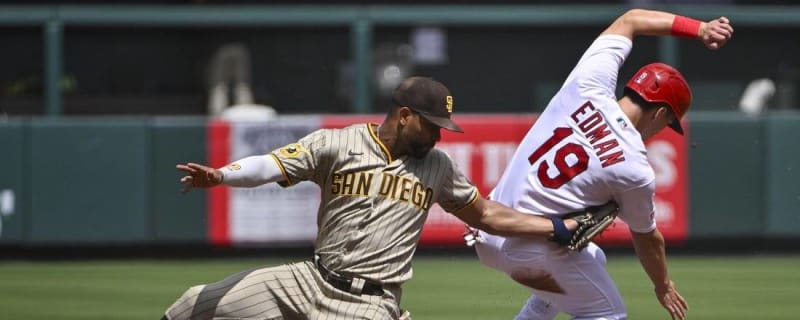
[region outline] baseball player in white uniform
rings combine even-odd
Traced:
[[[732,35],[733,29],[725,17],[705,22],[664,12],[633,9],[620,16],[591,44],[517,149],[504,174],[489,198],[526,213],[556,217],[613,200],[620,204],[619,216],[630,228],[635,249],[643,267],[654,285],[657,298],[673,319],[684,319],[688,306],[668,275],[663,240],[654,220],[655,173],[648,162],[644,141],[668,126],[682,134],[680,120],[690,106],[691,94],[688,84],[679,72],[668,65],[656,63],[642,67],[626,85],[625,95],[619,101],[615,96],[618,72],[632,48],[632,41],[636,35],[673,35],[701,40],[710,50],[722,47]],[[582,251],[570,252],[551,241],[492,235],[480,232],[476,249],[482,263],[504,272],[533,292],[516,319],[552,319],[561,311],[576,319],[626,319],[627,313],[620,294],[605,268],[606,259],[603,251],[593,243]]]
[[[245,271],[213,284],[195,286],[186,291],[165,313],[165,319],[397,319],[401,317],[401,285],[412,277],[411,261],[429,209],[435,203],[472,226],[500,235],[545,239],[553,235],[553,224],[548,218],[524,214],[482,197],[475,186],[461,173],[448,155],[433,147],[440,138],[440,129],[462,131],[450,118],[453,107],[452,95],[444,85],[430,78],[413,77],[403,81],[393,94],[393,106],[382,124],[357,124],[341,129],[322,129],[268,154],[244,158],[218,170],[194,163],[180,164],[176,167],[186,174],[181,180],[185,191],[195,188],[206,188],[222,184],[237,187],[252,187],[272,182],[287,186],[303,181],[313,181],[321,187],[321,202],[318,212],[318,231],[314,258],[308,261]],[[575,228],[574,220],[566,219],[567,228]]]

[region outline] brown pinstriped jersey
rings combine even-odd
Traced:
[[[315,251],[329,268],[343,274],[348,274],[383,283],[402,283],[412,277],[411,261],[428,211],[433,203],[438,203],[445,211],[456,212],[475,201],[479,195],[477,189],[457,168],[454,162],[446,153],[434,148],[422,159],[406,156],[395,160],[378,138],[372,124],[357,124],[341,129],[320,129],[294,143],[275,150],[271,154],[280,165],[286,181],[281,185],[288,186],[304,180],[312,181],[321,187],[321,199],[317,221],[319,230],[315,245]]]

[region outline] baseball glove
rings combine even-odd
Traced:
[[[618,213],[618,205],[613,200],[603,205],[587,208],[585,211],[572,213],[560,218],[551,218],[555,229],[553,240],[554,241],[565,246],[569,249],[575,251],[579,251],[586,247],[593,239],[604,231],[612,224]],[[573,219],[577,222],[578,226],[576,230],[572,232],[567,231],[562,219]]]

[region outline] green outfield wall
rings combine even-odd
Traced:
[[[800,231],[800,163],[800,114],[794,113],[787,113],[770,117],[763,124],[769,146],[766,150],[764,165],[764,210],[767,214],[764,221],[764,230],[766,234],[777,236],[796,236]]]
[[[174,164],[188,161],[207,162],[207,122],[205,118],[99,118],[21,118],[0,121],[0,193],[13,193],[13,205],[0,203],[1,223],[0,244],[49,245],[208,244],[207,199],[205,192],[180,193]],[[750,117],[728,112],[697,112],[689,116],[689,240],[729,238],[800,238],[800,183],[800,113],[774,113],[760,117]]]
[[[25,220],[29,218],[28,198],[30,197],[28,180],[30,172],[28,142],[29,129],[28,122],[20,120],[10,120],[0,124],[0,163],[4,169],[0,171],[0,193],[12,194],[12,204],[6,204],[0,207],[5,207],[0,216],[2,227],[0,235],[0,243],[18,243],[26,239],[25,228],[28,224]]]
[[[158,242],[171,243],[205,243],[207,238],[206,207],[206,201],[205,192],[180,193],[177,181],[179,177],[174,165],[178,163],[184,163],[192,161],[205,161],[207,152],[205,143],[206,135],[206,119],[179,119],[157,119],[151,122],[152,142],[152,154],[149,160],[151,168],[151,186],[149,190],[152,201],[151,210],[153,214],[151,239]]]
[[[764,234],[764,222],[768,213],[766,209],[766,170],[771,170],[765,165],[768,143],[764,130],[766,120],[743,118],[739,114],[713,113],[692,116],[689,137],[689,171],[690,235],[704,237],[758,236]]]

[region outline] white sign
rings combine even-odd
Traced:
[[[254,188],[230,188],[229,217],[230,236],[233,244],[291,242],[311,242],[315,239],[317,231],[316,220],[319,201],[319,188],[311,182],[304,182],[288,188],[283,188],[273,183]],[[251,155],[266,154],[284,145],[295,142],[320,126],[318,121],[312,120],[295,119],[298,121],[283,121],[279,123],[272,122],[267,125],[255,123],[233,123],[231,127],[231,160],[240,159]]]

